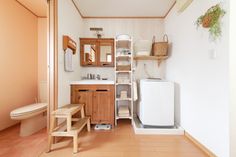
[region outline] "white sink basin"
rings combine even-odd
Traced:
[[[89,85],[94,84],[114,84],[114,81],[110,80],[81,80],[79,81],[74,81],[69,84],[74,85],[76,85],[89,84]]]

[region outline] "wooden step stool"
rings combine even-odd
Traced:
[[[73,137],[73,153],[77,153],[78,151],[78,134],[83,128],[87,123],[87,130],[90,131],[90,119],[89,117],[85,117],[84,108],[84,104],[68,104],[70,105],[66,105],[56,110],[51,113],[51,124],[49,136],[48,151],[50,151],[54,140],[54,137]],[[64,122],[58,125],[56,125],[56,118],[62,118],[66,119]],[[79,112],[80,110],[81,118],[77,118],[71,117],[74,115]]]

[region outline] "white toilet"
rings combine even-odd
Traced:
[[[47,82],[45,81],[41,81],[39,85],[39,99],[40,103],[37,103],[21,107],[14,110],[10,113],[11,119],[18,120],[22,121],[21,122],[20,131],[20,136],[29,136],[45,127],[46,127],[46,121],[47,101]]]

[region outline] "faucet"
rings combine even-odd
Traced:
[[[100,79],[100,75],[95,78],[95,74],[89,73],[88,72],[87,77],[84,78],[89,79],[91,80],[94,79],[98,78],[96,79]]]
[[[101,77],[98,73],[96,79],[99,80],[101,79]]]

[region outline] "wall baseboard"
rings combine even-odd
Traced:
[[[199,148],[204,152],[210,157],[217,157],[217,156],[202,144],[188,133],[185,131],[184,134],[185,138],[186,137],[192,142]]]

